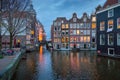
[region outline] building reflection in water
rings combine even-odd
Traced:
[[[39,53],[32,52],[27,54],[27,60],[23,61],[21,61],[16,73],[14,79],[11,80],[119,80],[120,78],[120,61],[118,60],[111,59],[102,57],[98,57],[96,56],[96,52],[92,51],[82,51],[78,52],[64,51],[53,51],[51,54],[49,51],[45,50],[43,46],[40,46],[40,50]]]
[[[43,63],[44,62],[43,51],[43,46],[40,46],[39,51],[39,62]]]
[[[97,79],[97,75],[96,64],[96,57],[94,57],[94,53],[86,53],[85,51],[78,53],[79,52],[74,52],[74,53],[70,51],[56,51],[52,53],[52,56],[53,68],[56,73],[55,76],[58,76],[55,78],[60,78],[69,79],[73,78],[74,79]]]

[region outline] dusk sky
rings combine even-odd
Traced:
[[[54,20],[58,17],[67,17],[65,18],[69,19],[73,16],[72,15],[74,12],[78,14],[76,15],[80,18],[84,12],[88,13],[90,15],[93,11],[94,13],[95,9],[99,4],[102,5],[104,4],[106,0],[32,0],[34,8],[36,11],[37,15],[37,19],[43,24],[45,31],[47,35],[47,39],[51,38],[50,37],[50,31],[53,20]]]

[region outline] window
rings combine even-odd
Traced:
[[[54,30],[56,31],[57,30],[56,26]]]
[[[117,45],[120,46],[120,33],[117,33]]]
[[[105,43],[105,35],[104,34],[100,34],[100,45],[104,45]]]
[[[81,42],[85,41],[83,40],[83,36],[80,37],[80,42]]]
[[[85,37],[87,38],[86,41],[86,42],[90,42],[90,36]]]
[[[73,30],[73,34],[76,35],[76,30]]]
[[[96,23],[92,23],[92,29],[95,29],[96,27]]]
[[[65,24],[62,24],[62,29],[66,28],[65,27]]]
[[[114,10],[112,9],[108,11],[108,17],[113,17],[114,15]]]
[[[100,22],[100,31],[104,31],[105,29],[105,22],[103,21],[104,22]]]
[[[96,17],[92,17],[92,22],[96,22]]]
[[[107,32],[109,32],[113,30],[113,20],[109,20],[108,23],[108,28]]]
[[[70,35],[74,34],[73,33],[73,30],[70,30]]]
[[[66,28],[68,28],[68,24],[66,24]]]
[[[87,38],[88,37],[84,36],[84,42],[87,42]]]
[[[73,26],[73,28],[76,28],[76,25],[78,24],[74,23]]]
[[[114,55],[114,48],[108,48],[108,55]]]
[[[72,26],[74,25],[70,24],[70,28],[72,28]]]
[[[81,34],[80,33],[79,29],[78,31],[77,29],[77,35]]]
[[[73,37],[71,37],[70,40],[70,42],[73,42]]]
[[[112,34],[108,34],[108,45],[113,45],[114,43],[114,35]]]
[[[85,30],[88,32],[85,34],[90,35],[90,30]]]
[[[73,18],[73,22],[76,22],[76,18]]]
[[[92,38],[92,42],[95,42],[95,38]]]
[[[77,23],[77,28],[79,28],[79,23]]]
[[[83,18],[83,21],[86,22],[87,20],[87,18]]]
[[[117,21],[117,28],[120,29],[120,18],[118,18]]]

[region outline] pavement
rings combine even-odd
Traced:
[[[20,52],[16,53],[13,55],[8,56],[4,56],[4,58],[0,59],[0,72],[4,71],[14,60],[18,55],[19,53]]]

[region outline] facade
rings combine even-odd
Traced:
[[[26,10],[22,11],[18,11],[13,13],[12,16],[13,19],[11,19],[15,22],[11,23],[15,26],[15,29],[20,29],[15,31],[19,31],[17,32],[19,33],[15,32],[17,33],[13,36],[12,44],[13,42],[12,47],[17,47],[18,44],[20,44],[20,46],[26,46],[27,50],[28,49],[34,48],[34,46],[36,38],[35,32],[36,32],[35,26],[36,18],[36,13],[34,9],[33,10],[33,6],[31,2],[29,0],[29,5],[28,5]],[[2,28],[2,45],[3,49],[5,47],[9,47],[10,41],[10,34],[7,29],[3,26],[0,28]],[[7,24],[8,24],[7,19],[9,16],[7,12],[5,11],[3,15],[2,16],[2,21]],[[4,33],[6,34],[3,35],[3,33]],[[20,23],[17,23],[18,22]]]
[[[62,39],[61,34],[61,27],[62,23],[67,19],[63,17],[60,17],[58,18],[54,21],[53,20],[52,30],[53,28],[52,32],[53,30],[52,34],[53,40],[52,38],[53,44],[53,48],[57,50],[60,50],[62,45],[61,44],[61,37]]]
[[[97,27],[96,26],[96,13],[93,13],[91,16],[91,50],[96,50],[97,48],[97,43],[96,45],[97,41],[96,36],[97,38],[96,31]]]
[[[73,13],[73,15],[71,19],[67,20],[65,19],[67,18],[61,18],[61,17],[56,19],[53,23],[52,27],[51,28],[51,37],[53,45],[54,50],[71,50],[75,48],[82,50],[96,50],[96,16],[94,15],[91,16],[91,18],[86,14],[88,13],[84,13],[82,17],[80,18],[78,18],[76,13]],[[92,25],[93,27],[93,28],[91,27]],[[92,19],[94,20],[91,20]]]
[[[70,28],[70,49],[75,48],[77,48],[81,50],[90,50],[90,44],[91,40],[90,42],[91,38],[90,40],[91,36],[90,38],[91,34],[91,24],[90,26],[91,21],[88,17],[87,13],[84,13],[81,19],[79,19],[77,18],[77,14],[74,13],[72,18],[69,20]]]
[[[101,10],[97,11],[97,28],[98,26],[97,31],[97,49],[99,53],[108,55],[112,56],[116,55],[120,55],[120,0],[107,0],[107,1]],[[112,4],[111,1],[114,1]]]

